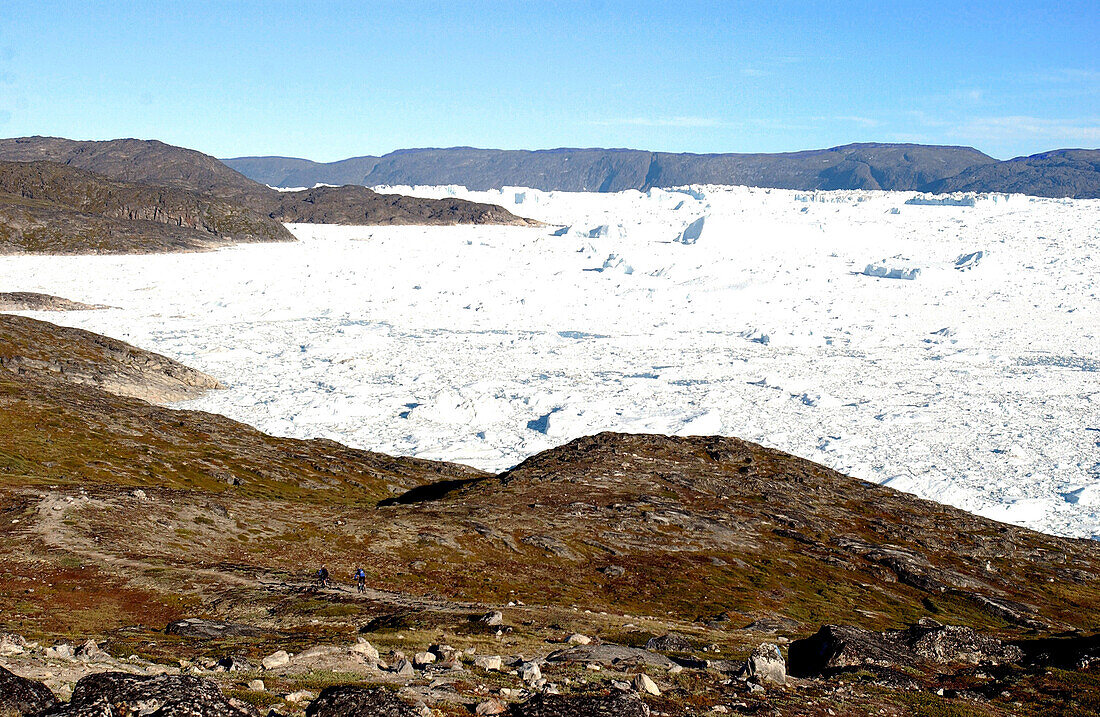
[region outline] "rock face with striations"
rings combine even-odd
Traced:
[[[97,305],[90,305],[51,295],[31,292],[0,292],[0,311],[74,311],[95,310],[107,307]]]
[[[24,716],[35,715],[57,705],[58,701],[52,692],[44,684],[27,679],[15,674],[0,666],[0,715],[11,714],[17,716]]]
[[[904,630],[877,632],[850,626],[825,625],[811,637],[793,642],[789,650],[789,667],[792,675],[805,677],[819,675],[832,670],[871,665],[882,667],[912,666],[920,661],[939,664],[959,663],[976,664],[1001,664],[1021,661],[1023,653],[1019,648],[978,633],[969,627],[943,625],[930,619],[923,619]]]
[[[0,369],[26,376],[48,376],[68,383],[92,385],[118,395],[133,397],[156,403],[165,403],[195,398],[210,390],[221,387],[216,379],[161,355],[139,349],[126,343],[79,329],[57,326],[50,323],[15,315],[0,315]]]
[[[0,253],[137,253],[202,250],[239,242],[294,241],[293,235],[275,219],[264,213],[224,199],[180,189],[122,181],[54,162],[0,162]]]

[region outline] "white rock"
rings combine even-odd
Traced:
[[[474,662],[474,666],[488,671],[502,671],[503,663],[501,656],[492,656],[485,655],[475,657]]]
[[[542,675],[541,670],[538,664],[534,662],[526,662],[521,666],[520,675],[524,682],[528,683],[532,683],[542,679]]]
[[[350,650],[354,653],[360,654],[369,660],[378,661],[380,657],[378,650],[365,640],[360,639],[360,641],[351,646]]]
[[[425,666],[436,662],[436,656],[430,652],[425,651],[415,653],[413,660],[414,665],[419,666]]]
[[[315,694],[307,690],[301,690],[287,695],[284,697],[285,701],[292,703],[298,703],[314,699]]]
[[[573,645],[579,645],[583,646],[591,643],[591,638],[585,635],[578,633],[574,633],[568,638],[567,643]]]
[[[633,679],[633,686],[638,692],[645,693],[656,696],[660,695],[660,690],[656,684],[649,676],[644,673],[640,673]]]
[[[284,650],[280,650],[264,658],[261,663],[264,669],[270,670],[285,666],[290,663],[290,655]]]
[[[262,692],[266,690],[265,683],[262,681],[264,680],[256,679],[249,682],[248,686],[249,690],[256,692]]]

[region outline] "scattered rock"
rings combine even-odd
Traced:
[[[259,679],[254,679],[248,683],[249,690],[256,692],[264,692],[266,689],[264,681]]]
[[[379,687],[364,687],[347,685],[325,688],[319,695],[305,710],[306,717],[420,717],[420,711],[399,699],[395,693],[390,690]]]
[[[11,714],[16,716],[37,714],[58,705],[56,697],[44,684],[24,678],[13,673],[0,666],[0,714]]]
[[[270,670],[285,666],[290,663],[290,655],[284,650],[280,650],[264,658],[261,662],[262,665],[265,670]]]
[[[413,664],[408,659],[400,659],[395,665],[393,669],[394,674],[401,677],[412,677],[415,673]]]
[[[238,636],[253,637],[267,635],[265,630],[254,626],[241,624],[216,621],[199,618],[189,618],[168,624],[165,630],[166,634],[197,638],[214,639]]]
[[[5,657],[23,654],[27,644],[24,638],[16,634],[10,633],[2,633],[0,636],[0,657]]]
[[[609,578],[618,578],[626,574],[626,569],[621,566],[612,564],[597,570]]]
[[[46,649],[45,654],[47,658],[72,660],[75,656],[75,652],[72,646],[68,644],[61,643]]]
[[[568,638],[566,642],[571,645],[588,645],[593,641],[588,636],[578,633],[574,633]]]
[[[413,665],[419,667],[426,667],[427,665],[435,663],[437,659],[435,655],[431,652],[426,651],[424,652],[416,652],[413,658]]]

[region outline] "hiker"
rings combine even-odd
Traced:
[[[320,587],[325,588],[329,587],[328,580],[329,582],[329,573],[323,564],[322,567],[317,571],[317,575]]]
[[[360,594],[365,592],[365,586],[366,574],[364,570],[360,567],[356,569],[355,575],[357,582],[357,590]]]

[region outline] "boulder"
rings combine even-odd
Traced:
[[[508,708],[499,700],[495,698],[490,698],[479,703],[475,709],[475,714],[481,716],[487,716],[504,714]]]
[[[393,691],[379,687],[371,688],[347,685],[326,688],[306,708],[306,717],[406,717],[420,717],[419,710],[399,699]]]
[[[428,651],[418,652],[414,654],[413,661],[414,666],[419,667],[426,667],[430,664],[435,663],[437,659],[436,655]]]
[[[22,654],[26,651],[27,643],[21,636],[13,633],[0,633],[0,657],[18,655]]]
[[[790,646],[788,668],[791,675],[801,677],[817,676],[828,670],[869,664],[887,666],[912,662],[915,658],[912,652],[896,642],[886,639],[885,634],[845,625],[825,625],[811,637],[794,641]]]
[[[1017,646],[1004,644],[1000,640],[982,635],[967,627],[944,625],[928,618],[903,630],[876,632],[850,626],[825,625],[811,637],[794,641],[789,648],[789,673],[796,676],[815,676],[831,670],[867,665],[890,667],[926,662],[935,663],[1001,664],[1019,662],[1024,654]]]
[[[112,659],[110,655],[99,647],[95,640],[89,639],[82,645],[76,649],[75,655],[83,660],[93,662],[100,662],[109,661]]]
[[[479,621],[488,626],[498,626],[503,625],[503,614],[499,611],[492,611],[480,617]]]
[[[27,715],[36,714],[56,706],[59,702],[54,695],[44,684],[24,678],[0,667],[0,714]]]
[[[522,704],[513,704],[508,713],[509,717],[648,717],[650,713],[648,706],[635,696],[618,693],[610,695],[555,695],[541,694]]]
[[[474,660],[474,665],[477,667],[487,671],[500,671],[503,667],[503,659],[499,656],[477,656]]]
[[[778,645],[771,643],[763,643],[753,650],[745,666],[745,674],[749,679],[754,679],[758,682],[771,682],[777,684],[786,684],[786,664]]]
[[[285,650],[279,650],[264,658],[261,663],[265,670],[270,670],[285,666],[290,663],[290,656]]]
[[[93,714],[118,717],[155,713],[160,717],[254,717],[254,715],[235,706],[225,699],[217,685],[210,680],[188,675],[162,675],[154,677],[115,672],[89,675],[76,682],[69,704],[51,713],[51,717],[86,717]]]
[[[920,658],[937,663],[1003,664],[1018,662],[1023,658],[1023,651],[1016,646],[1003,644],[1000,640],[979,634],[971,628],[963,626],[947,626],[930,619],[922,619],[916,624],[909,627],[901,638]]]
[[[358,638],[357,643],[351,646],[350,650],[355,653],[362,655],[367,660],[376,662],[381,658],[376,648],[372,646],[369,642],[362,638]]]
[[[542,679],[542,673],[538,664],[534,662],[524,662],[520,668],[520,675],[522,680],[527,683],[533,683]]]
[[[580,645],[550,653],[546,660],[553,662],[575,662],[589,664],[597,664],[622,668],[648,665],[667,669],[676,663],[661,654],[646,650],[609,643]]]
[[[648,694],[655,696],[660,695],[660,689],[652,679],[647,675],[643,673],[638,673],[632,682],[634,689],[641,693]]]

